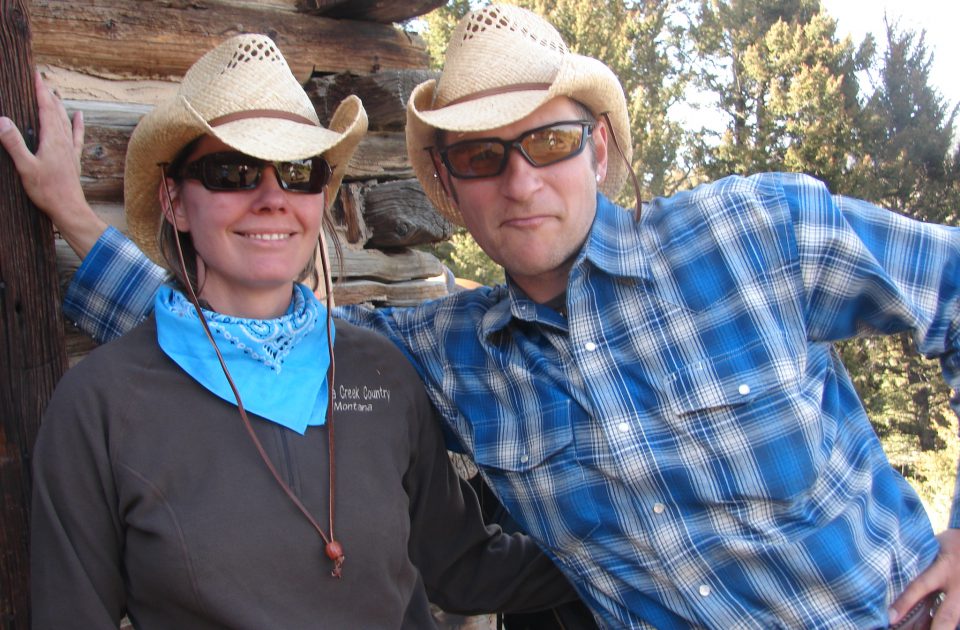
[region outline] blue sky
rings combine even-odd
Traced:
[[[925,30],[928,49],[935,54],[931,71],[931,82],[951,106],[960,102],[960,75],[957,71],[957,65],[960,60],[960,37],[956,31],[960,21],[960,3],[954,0],[822,0],[822,4],[828,13],[837,19],[839,37],[849,33],[858,44],[867,32],[872,32],[880,46],[884,36],[884,13],[893,22],[899,20],[900,30]]]

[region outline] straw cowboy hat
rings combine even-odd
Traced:
[[[627,179],[632,148],[626,102],[622,86],[613,72],[601,61],[570,52],[555,28],[535,13],[512,5],[492,5],[467,14],[453,31],[447,48],[445,64],[439,80],[429,80],[416,87],[408,101],[406,134],[409,159],[426,194],[442,214],[455,223],[463,225],[462,217],[442,188],[428,149],[435,145],[436,130],[467,132],[490,130],[516,122],[557,96],[566,96],[584,104],[598,119],[603,112],[609,115],[615,136],[628,159],[611,158],[600,191],[609,196],[616,195]]]
[[[354,96],[347,96],[334,113],[328,128],[322,127],[313,105],[273,41],[264,35],[245,34],[230,38],[200,58],[186,73],[174,98],[160,104],[140,120],[131,137],[126,156],[124,195],[126,219],[131,239],[156,262],[165,266],[157,241],[162,218],[158,195],[161,173],[159,165],[172,161],[186,144],[205,133],[216,138],[238,151],[264,160],[279,161],[302,159],[322,154],[333,169],[326,200],[327,208],[333,203],[350,157],[367,129],[367,117],[360,100]]]

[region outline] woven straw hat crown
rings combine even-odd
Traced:
[[[409,157],[419,180],[427,195],[442,214],[455,223],[463,225],[462,216],[441,187],[429,150],[435,143],[436,131],[471,132],[495,129],[521,120],[555,97],[566,96],[584,105],[597,117],[607,114],[613,127],[612,131],[627,157],[626,162],[618,159],[609,160],[606,178],[600,188],[608,196],[616,195],[626,181],[632,149],[626,102],[621,84],[613,72],[599,60],[572,53],[556,29],[540,16],[528,10],[510,5],[492,5],[466,14],[451,34],[440,79],[423,82],[412,93],[407,106],[407,147]]]
[[[351,156],[366,130],[366,113],[356,96],[347,97],[334,113],[328,128],[322,127],[312,103],[273,41],[264,35],[245,34],[232,37],[202,56],[185,74],[175,97],[160,104],[140,120],[131,137],[126,155],[124,192],[126,218],[130,236],[155,262],[165,264],[156,241],[162,218],[157,192],[161,179],[160,164],[169,164],[189,142],[204,134],[213,136],[239,152],[265,160],[278,161],[301,159],[323,154],[333,169],[333,176],[327,190],[327,206],[333,202]]]

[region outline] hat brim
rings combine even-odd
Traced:
[[[159,201],[159,190],[162,174],[160,164],[169,164],[189,142],[205,134],[215,137],[237,151],[265,160],[280,161],[323,155],[334,170],[327,189],[326,210],[334,202],[349,161],[367,128],[366,114],[359,99],[352,95],[345,98],[334,113],[328,128],[277,118],[246,118],[212,127],[182,99],[178,98],[161,105],[143,117],[131,136],[127,151],[124,180],[124,208],[128,232],[133,241],[155,262],[167,267],[158,245],[158,235],[163,218]]]
[[[614,133],[624,152],[626,160],[617,155],[609,155],[606,177],[600,187],[601,192],[610,197],[617,195],[627,180],[632,147],[629,119],[622,87],[614,73],[603,63],[595,59],[568,53],[553,83],[543,89],[508,91],[439,107],[435,104],[438,82],[430,79],[415,88],[408,101],[406,135],[408,156],[416,175],[428,197],[441,214],[457,225],[463,225],[463,217],[440,183],[430,150],[436,144],[436,131],[475,132],[496,129],[524,119],[553,98],[565,96],[585,105],[598,119],[605,114],[610,118]]]

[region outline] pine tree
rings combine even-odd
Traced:
[[[956,160],[950,151],[957,109],[950,110],[928,80],[932,60],[922,32],[898,31],[896,25],[886,24],[886,48],[879,71],[880,83],[866,103],[860,134],[863,144],[855,194],[898,212],[922,220],[958,225],[956,212],[960,204]],[[910,339],[903,335],[889,338],[855,340],[842,345],[843,356],[891,462],[917,487],[934,519],[942,527],[946,523],[960,442],[957,437],[957,418],[948,405],[950,391],[941,378],[939,363],[922,358],[913,348]]]
[[[955,187],[957,182],[950,154],[957,113],[957,105],[950,111],[942,96],[930,85],[929,75],[933,57],[927,49],[924,34],[897,30],[896,24],[886,24],[886,50],[880,70],[880,83],[866,105],[863,129],[866,183],[860,194],[884,206],[926,221],[945,222],[956,207]]]
[[[770,170],[805,172],[821,178],[835,190],[843,189],[850,155],[857,151],[855,125],[859,117],[857,70],[863,67],[873,48],[869,41],[856,52],[851,41],[836,39],[836,22],[819,11],[819,2],[808,0],[703,0],[692,32],[702,59],[701,86],[715,94],[721,110],[729,114],[729,122],[717,145],[704,148],[699,161],[706,174],[714,178],[733,173],[745,174]]]
[[[444,54],[449,40],[450,35],[459,20],[471,10],[471,2],[467,0],[449,0],[447,4],[432,11],[423,17],[424,28],[421,34],[424,40],[430,59],[431,68],[437,70],[442,68]]]

